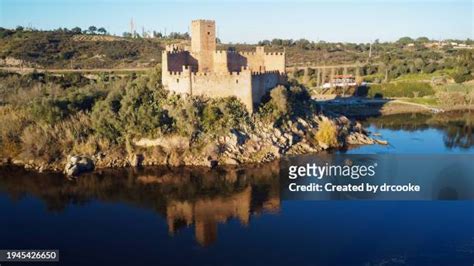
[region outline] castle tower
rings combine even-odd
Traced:
[[[193,20],[191,24],[191,52],[198,62],[198,71],[203,72],[209,72],[213,71],[213,56],[216,49],[216,36],[215,21],[209,20]]]

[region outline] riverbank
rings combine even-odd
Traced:
[[[290,120],[284,121],[276,128],[273,123],[256,122],[253,127],[233,128],[226,134],[213,138],[209,137],[202,140],[199,145],[192,144],[190,139],[176,135],[166,136],[158,138],[142,138],[133,140],[128,150],[117,149],[101,150],[91,155],[83,154],[74,154],[48,162],[33,159],[26,161],[14,157],[2,159],[2,163],[15,165],[41,172],[45,171],[64,172],[68,175],[75,175],[95,169],[163,165],[175,167],[180,166],[195,166],[214,167],[220,165],[248,165],[265,163],[277,160],[286,155],[296,155],[321,152],[325,150],[344,148],[350,145],[378,144],[387,144],[382,140],[371,138],[359,123],[344,116],[335,116],[329,117],[316,114],[305,118],[300,117]]]
[[[323,112],[341,114],[350,117],[368,117],[375,116],[414,113],[436,113],[441,112],[464,111],[474,110],[474,105],[470,105],[462,104],[446,106],[444,105],[431,105],[418,103],[412,99],[399,98],[389,99],[371,99],[355,97],[348,97],[346,98],[340,98],[320,100],[317,102],[322,106]]]

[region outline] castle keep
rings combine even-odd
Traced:
[[[285,53],[266,53],[263,47],[257,47],[255,52],[220,51],[216,49],[216,37],[215,22],[208,20],[194,20],[191,24],[191,47],[167,46],[162,56],[162,81],[165,89],[179,93],[193,95],[204,95],[210,97],[225,97],[234,96],[242,101],[250,112],[254,111],[254,106],[260,103],[262,96],[268,91],[278,85],[286,82],[285,65]]]

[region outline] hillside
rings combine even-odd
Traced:
[[[10,65],[44,68],[73,68],[77,69],[92,68],[115,68],[148,67],[153,66],[161,60],[161,52],[167,43],[188,42],[184,40],[163,38],[152,38],[148,39],[138,38],[127,38],[105,35],[92,35],[67,31],[21,31],[0,29],[0,58],[10,60]],[[365,54],[356,49],[344,49],[338,44],[328,44],[309,49],[295,45],[266,45],[266,51],[286,51],[288,64],[292,65],[310,61],[313,62],[333,64],[361,61],[365,61]],[[235,44],[231,45],[220,44],[218,49],[227,49],[232,47],[238,50],[254,50],[256,45]]]
[[[110,69],[131,68],[144,68],[156,66],[161,60],[161,53],[167,44],[174,43],[189,44],[189,41],[181,38],[190,36],[186,34],[175,34],[165,38],[127,38],[108,35],[90,34],[68,30],[42,31],[11,30],[0,28],[0,65],[7,66],[64,69],[83,69],[106,68]],[[291,66],[309,63],[313,65],[326,65],[353,64],[358,62],[369,63],[379,63],[384,68],[374,68],[369,66],[363,69],[363,75],[385,75],[387,68],[389,78],[393,79],[406,74],[429,74],[439,70],[452,69],[460,75],[470,77],[473,67],[471,59],[474,49],[460,50],[447,43],[444,47],[436,46],[437,42],[421,38],[414,40],[406,37],[392,43],[383,43],[375,42],[372,47],[368,44],[313,42],[304,39],[296,40],[286,40],[278,39],[260,41],[259,45],[265,46],[266,51],[286,51],[287,65]],[[254,50],[256,45],[244,44],[219,44],[217,49],[235,49],[239,51],[247,51]],[[461,41],[466,45],[471,45],[472,41],[467,41]]]
[[[145,67],[154,66],[161,58],[161,52],[166,42],[161,40],[149,39],[137,39],[95,35],[75,34],[70,32],[50,31],[12,31],[4,30],[0,32],[1,41],[0,44],[0,58],[14,58],[22,61],[23,66],[41,67],[48,68],[111,68],[134,67]]]

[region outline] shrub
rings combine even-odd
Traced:
[[[168,115],[168,111],[162,106],[165,101],[166,95],[163,89],[151,89],[146,78],[141,78],[135,81],[129,81],[124,90],[120,88],[110,93],[105,100],[99,102],[93,107],[92,114],[92,121],[93,127],[99,135],[115,143],[123,141],[125,137],[129,136],[136,137],[144,137],[142,136],[154,137],[171,132],[173,125],[173,119]]]
[[[91,116],[92,120],[92,126],[97,134],[101,137],[105,138],[110,141],[114,143],[118,142],[119,138],[121,137],[122,127],[120,121],[118,117],[118,112],[120,109],[120,105],[121,95],[118,93],[110,93],[106,99],[101,101],[97,102],[93,108]]]
[[[319,127],[317,132],[316,133],[315,137],[317,141],[321,144],[327,145],[329,147],[335,147],[339,146],[337,128],[335,124],[332,121],[328,120],[324,120],[319,123]]]
[[[267,95],[263,97],[261,105],[257,114],[264,119],[276,122],[284,117],[292,118],[290,117],[303,116],[316,111],[316,105],[311,99],[310,95],[306,88],[298,86],[292,86],[289,88],[280,85],[270,91]]]
[[[26,128],[23,132],[21,136],[23,151],[22,157],[28,160],[43,161],[47,163],[53,162],[60,157],[62,152],[61,148],[56,141],[56,137],[50,127],[45,125],[32,124]]]
[[[453,106],[458,105],[471,104],[472,103],[471,94],[469,93],[458,91],[452,91],[448,92],[440,92],[437,94],[437,98],[438,98],[440,103],[447,106]]]
[[[265,120],[269,120],[274,121],[278,120],[281,116],[285,115],[288,111],[288,92],[286,88],[282,86],[278,86],[270,91],[271,92],[264,96],[262,103],[258,111],[259,116]]]
[[[105,92],[97,90],[93,88],[87,87],[85,88],[71,90],[66,95],[58,97],[51,95],[42,95],[37,97],[30,103],[29,110],[31,114],[35,119],[37,121],[43,121],[49,124],[53,124],[69,116],[69,115],[77,113],[81,111],[87,111],[91,110],[95,102],[99,99],[104,98]]]
[[[273,102],[275,109],[281,112],[282,113],[284,113],[288,111],[288,89],[283,86],[279,86],[274,89],[270,91],[270,96]]]
[[[20,137],[25,127],[26,127],[32,122],[24,111],[12,108],[11,106],[0,106],[0,154],[4,157],[8,157],[13,156],[17,154],[21,151],[21,139]]]
[[[204,107],[204,109],[202,115],[202,123],[203,129],[207,132],[215,131],[217,129],[221,127],[220,122],[222,121],[220,121],[223,117],[224,116],[220,109],[216,106],[214,106],[209,104]]]
[[[194,135],[198,133],[200,129],[200,114],[203,108],[203,102],[198,98],[191,98],[187,100],[183,99],[180,95],[172,94],[167,98],[166,109],[168,110],[168,114],[173,118],[173,132],[181,136],[190,136]]]
[[[66,111],[57,106],[57,102],[50,98],[36,98],[30,106],[29,109],[30,113],[35,121],[43,121],[49,124],[53,124],[63,119],[67,115]]]
[[[124,129],[127,133],[139,136],[156,136],[170,131],[172,127],[172,119],[168,116],[168,112],[164,110],[161,103],[161,99],[159,91],[153,90],[142,84],[133,84],[127,88],[120,103],[121,107],[118,113]]]
[[[291,86],[289,90],[289,104],[291,115],[298,116],[304,116],[308,113],[313,113],[311,112],[315,111],[315,106],[307,89],[303,87],[299,86]]]
[[[228,97],[230,98],[216,99],[209,99],[206,103],[202,112],[202,127],[205,132],[209,133],[218,134],[227,132],[233,128],[240,128],[249,122],[249,116],[244,105],[234,97]]]
[[[464,67],[460,69],[452,75],[453,78],[456,83],[461,83],[474,79],[474,77],[469,69],[465,67]]]

